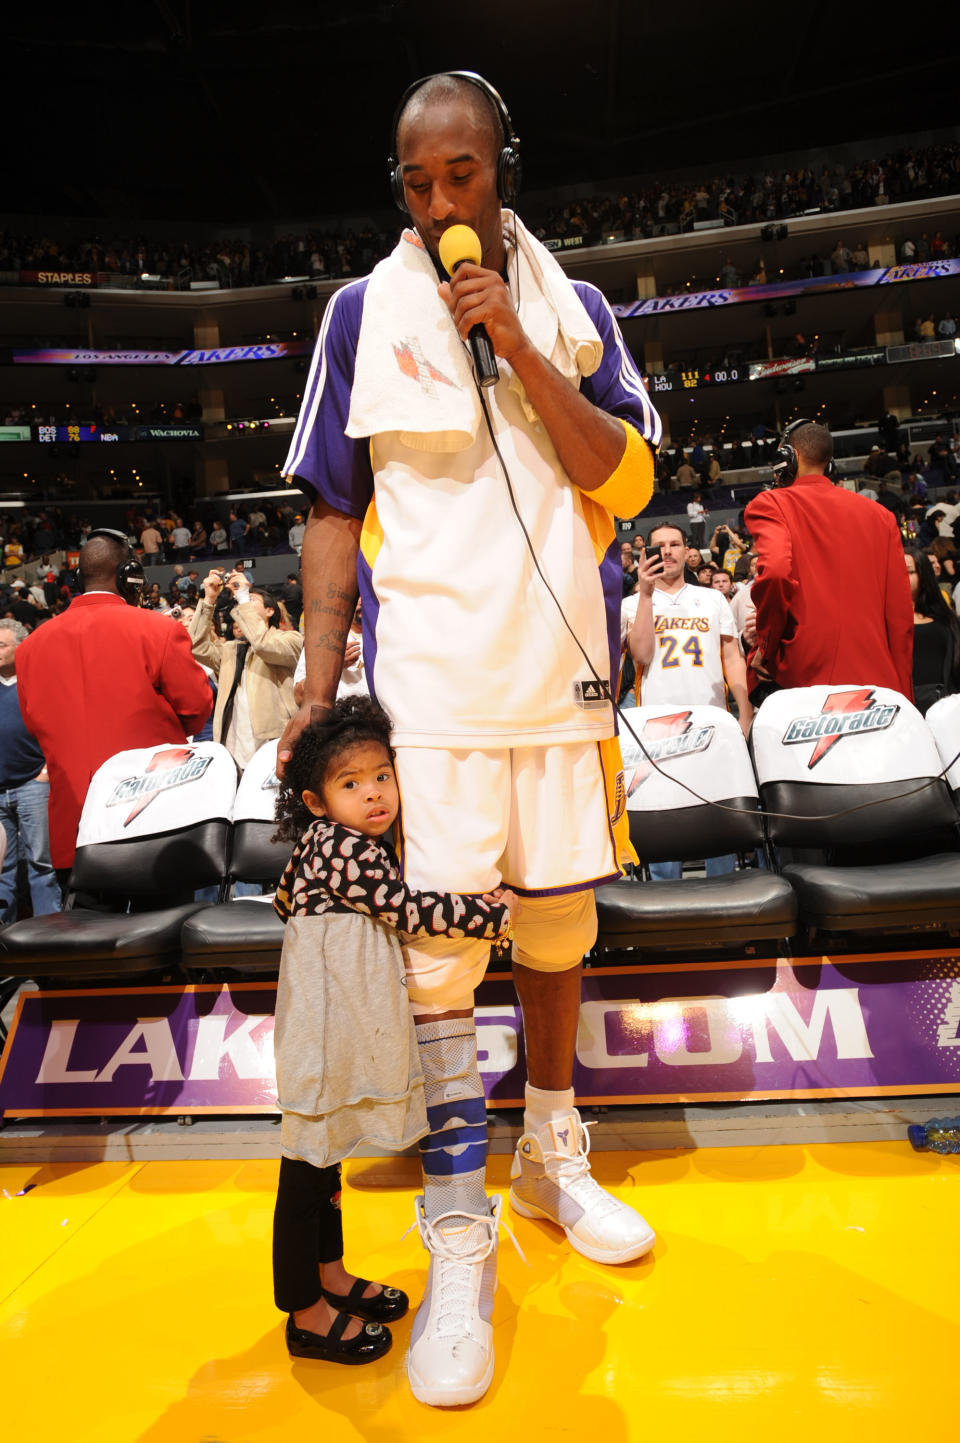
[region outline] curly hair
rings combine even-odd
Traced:
[[[297,842],[316,818],[303,801],[303,792],[307,790],[319,793],[335,761],[353,747],[366,743],[381,743],[392,761],[394,754],[390,741],[391,721],[377,704],[365,696],[349,696],[337,701],[321,722],[312,723],[304,728],[295,742],[279,788],[275,814],[278,828],[272,840]]]

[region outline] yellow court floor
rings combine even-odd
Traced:
[[[494,1318],[498,1361],[493,1384],[482,1404],[444,1413],[416,1404],[407,1388],[403,1362],[411,1317],[396,1325],[393,1352],[363,1369],[289,1360],[271,1294],[270,1239],[276,1161],[10,1165],[0,1168],[0,1344],[4,1365],[3,1433],[12,1440],[114,1443],[271,1443],[275,1440],[482,1440],[487,1443],[574,1437],[597,1443],[634,1439],[845,1440],[858,1435],[875,1440],[955,1436],[960,1324],[960,1159],[913,1153],[907,1144],[885,1142],[628,1154],[593,1153],[597,1177],[642,1208],[660,1237],[649,1259],[609,1269],[573,1254],[556,1228],[510,1217],[529,1264],[502,1237],[500,1283]],[[401,1238],[412,1217],[417,1171],[412,1159],[348,1163],[344,1199],[348,1265],[363,1275],[394,1281],[418,1299],[426,1260],[415,1234]],[[507,1189],[509,1157],[491,1158],[489,1188]]]

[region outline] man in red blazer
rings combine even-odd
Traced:
[[[19,646],[17,655],[18,687],[23,719],[45,754],[50,782],[49,820],[51,861],[58,871],[72,867],[80,816],[90,780],[101,764],[119,751],[167,742],[180,744],[203,726],[212,708],[212,693],[203,669],[194,660],[186,629],[157,613],[130,604],[119,594],[118,571],[132,560],[122,534],[92,534],[81,551],[79,569],[83,590],[66,612],[42,625]]]
[[[749,656],[752,667],[784,688],[830,683],[886,686],[912,697],[913,609],[900,535],[893,515],[870,500],[835,486],[826,474],[832,460],[832,438],[825,427],[805,421],[790,429],[781,446],[795,453],[778,488],[756,495],[745,508],[745,523],[756,543],[759,564],[750,599],[756,609],[756,649]]]

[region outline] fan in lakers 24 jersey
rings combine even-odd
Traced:
[[[660,547],[661,561],[650,561],[645,554],[638,561],[638,591],[622,605],[622,635],[637,668],[638,701],[644,704],[670,704],[727,706],[727,688],[736,703],[741,726],[746,734],[753,713],[747,695],[745,665],[730,605],[718,591],[686,583],[682,572],[686,541],[679,527],[661,526],[650,532],[649,544]]]

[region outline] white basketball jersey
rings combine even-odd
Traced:
[[[721,637],[737,635],[729,603],[718,591],[686,584],[673,594],[656,587],[652,597],[656,646],[654,654],[641,679],[639,701],[641,705],[679,704],[727,707],[721,655]]]

